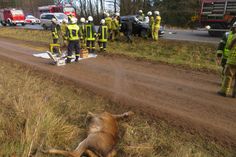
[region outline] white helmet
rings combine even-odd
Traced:
[[[78,20],[77,19],[76,17],[72,17],[71,19],[71,23],[74,24],[76,24]]]
[[[148,16],[152,16],[152,12],[150,10],[147,14]]]
[[[160,15],[160,12],[159,11],[155,11],[154,14],[158,16]]]
[[[116,12],[118,13],[115,13],[116,16],[120,16],[120,13]]]
[[[80,21],[81,23],[85,23],[85,18],[83,17],[81,17]]]
[[[68,20],[67,19],[63,19],[62,23],[63,22],[64,23],[68,23]]]
[[[232,27],[236,27],[236,22],[234,22],[232,26]]]
[[[101,24],[105,24],[105,20],[103,18],[100,22]]]
[[[138,11],[140,14],[144,12],[141,10]]]
[[[58,22],[57,21],[57,19],[56,18],[52,18],[51,22],[52,21],[54,23]]]
[[[93,17],[91,16],[89,16],[88,19],[89,22],[93,22]]]

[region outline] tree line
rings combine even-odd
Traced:
[[[169,25],[178,26],[189,26],[191,23],[191,17],[198,15],[200,8],[200,0],[64,0],[65,1],[70,3],[77,9],[77,13],[81,16],[86,17],[90,15],[96,18],[101,18],[103,13],[103,12],[107,11],[111,13],[114,12],[120,12],[121,15],[127,15],[136,14],[139,9],[143,10],[145,14],[149,11],[153,11],[157,10],[160,11],[162,18],[162,23]],[[38,16],[38,12],[37,8],[40,6],[53,4],[58,3],[56,4],[63,2],[63,0],[5,0],[0,0],[0,8],[13,7],[18,8],[22,8],[25,13],[31,13]]]

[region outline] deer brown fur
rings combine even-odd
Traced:
[[[114,148],[117,142],[118,130],[118,125],[117,120],[120,119],[127,117],[134,114],[133,112],[128,112],[118,115],[114,115],[110,113],[106,112],[104,112],[100,114],[94,114],[90,112],[89,111],[87,118],[87,122],[86,122],[88,130],[87,133],[88,133],[87,138],[82,141],[74,151],[67,151],[61,150],[51,149],[47,151],[44,151],[44,153],[54,154],[58,154],[63,155],[69,157],[80,157],[83,155],[81,154],[86,154],[90,157],[113,157],[117,154]]]

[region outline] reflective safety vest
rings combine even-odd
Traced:
[[[51,29],[52,27],[52,33],[53,39],[58,39],[59,37],[57,27],[56,25],[52,25]]]
[[[225,47],[223,51],[223,55],[222,53],[223,57],[223,58],[227,59],[228,57],[229,49],[228,48],[230,45],[233,39],[233,35],[234,36],[231,30],[227,35],[227,39]]]
[[[79,31],[80,29],[78,25],[76,24],[72,24],[67,26],[69,33],[68,39],[71,41],[78,40],[79,40]]]
[[[112,28],[112,18],[110,17],[106,17],[105,19],[105,23],[109,30]]]
[[[99,38],[99,42],[107,42],[108,34],[108,27],[105,25],[101,25],[99,28],[98,34]]]
[[[154,17],[153,16],[149,16],[149,25],[151,29],[154,25]]]
[[[85,27],[86,29],[86,40],[89,41],[95,41],[95,38],[96,32],[95,32],[93,23],[88,23],[88,25],[87,23]]]
[[[60,27],[61,27],[61,32],[63,36],[67,33],[66,32],[67,24],[66,23],[62,23]]]
[[[85,25],[83,24],[81,25],[80,26],[80,31],[81,39],[85,39],[86,34]]]
[[[228,53],[227,64],[236,65],[236,44],[234,44],[232,49],[231,50],[230,49]],[[232,38],[232,42],[234,40],[236,40],[236,34],[234,34]]]

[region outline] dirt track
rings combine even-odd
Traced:
[[[126,105],[130,105],[136,108],[136,110],[143,110],[147,114],[166,120],[170,123],[192,131],[196,131],[204,135],[206,135],[225,143],[236,146],[236,99],[220,97],[215,94],[219,87],[220,79],[218,75],[187,70],[166,65],[150,63],[119,58],[99,56],[98,58],[85,60],[75,64],[71,64],[63,67],[58,67],[48,64],[50,60],[33,57],[32,54],[37,51],[21,45],[20,41],[11,41],[0,38],[0,55],[3,60],[6,57],[28,64],[35,66],[40,69],[58,74],[68,79],[75,81],[82,87],[109,98],[116,102]]]

